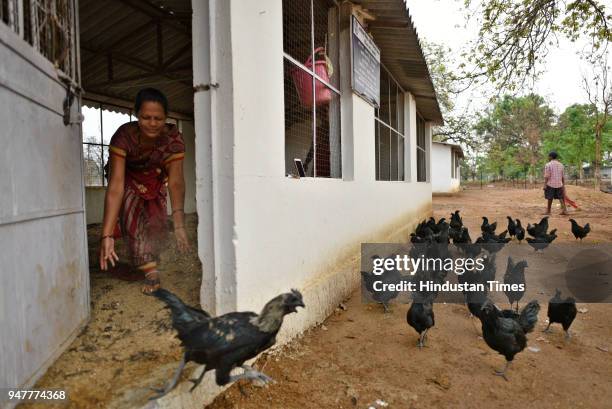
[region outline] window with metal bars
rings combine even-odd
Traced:
[[[451,152],[451,178],[455,178],[456,176],[455,172],[456,154],[452,149]]]
[[[76,78],[75,31],[75,0],[0,0],[0,19],[14,31],[24,40],[31,45],[50,61],[59,69],[72,78]]]
[[[109,159],[109,144],[112,137],[118,128],[125,123],[137,120],[131,113],[117,112],[118,108],[111,105],[88,102],[87,105],[82,107],[82,112],[84,119],[82,124],[83,140],[83,153],[85,180],[85,185],[89,187],[94,186],[107,186],[104,168]],[[167,118],[166,122],[178,125],[178,121],[173,118]]]
[[[391,181],[401,181],[405,180],[404,171],[404,145],[405,141],[404,132],[404,92],[397,82],[393,78],[385,68],[381,66],[380,75],[380,106],[375,113],[375,158],[376,180]]]
[[[417,113],[416,125],[417,123],[417,182],[427,182],[427,170],[426,155],[427,147],[426,143],[425,126],[425,122]]]
[[[293,160],[301,159],[307,176],[314,177],[341,178],[340,102],[339,77],[338,7],[333,0],[283,0],[284,95],[285,113],[285,174],[297,174]]]

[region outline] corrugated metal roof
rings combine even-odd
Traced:
[[[435,90],[415,27],[404,0],[352,0],[377,18],[367,23],[368,28],[380,50],[382,62],[404,89],[411,92],[415,97],[418,110],[426,120],[439,124],[443,124],[443,119],[437,99]]]
[[[166,94],[172,111],[191,117],[193,112],[191,25],[191,2],[187,0],[119,0],[105,1],[79,0],[82,84],[85,91],[85,97],[103,102],[122,100],[131,103],[140,88],[150,86],[158,88]],[[161,24],[162,52],[161,65],[158,53],[158,24]]]

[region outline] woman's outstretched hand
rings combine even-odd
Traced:
[[[108,267],[108,261],[114,267],[119,258],[116,253],[114,247],[114,238],[110,237],[105,237],[101,240],[100,251],[100,266],[101,270],[105,271]]]
[[[188,240],[185,228],[181,227],[182,228],[176,228],[174,231],[177,243],[177,246],[180,252],[183,253],[187,252],[190,248],[189,240]]]

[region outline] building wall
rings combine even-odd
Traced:
[[[276,0],[243,1],[239,0],[204,0],[193,3],[194,73],[194,85],[216,84],[211,89],[201,88],[195,93],[196,171],[198,226],[198,252],[203,268],[201,303],[204,309],[217,315],[236,310],[259,311],[270,298],[297,287],[305,297],[306,308],[287,317],[278,339],[281,343],[329,315],[337,305],[357,287],[359,282],[360,246],[362,242],[406,241],[417,222],[431,212],[431,183],[416,183],[416,153],[405,154],[406,182],[375,182],[374,109],[350,91],[348,42],[340,51],[341,66],[342,180],[302,178],[298,180],[285,177],[282,3]],[[197,408],[211,401],[221,390],[214,382],[213,374],[209,373],[193,393],[177,393],[157,401],[161,407]],[[407,150],[416,148],[416,106],[414,98],[409,93],[406,97]],[[429,123],[426,128],[428,144],[432,140]],[[348,40],[348,32],[340,32],[340,38]]]
[[[57,78],[54,66],[4,25],[0,25],[0,121],[3,125],[0,129],[0,187],[0,286],[0,387],[29,388],[69,343],[89,317],[89,282],[85,227],[84,198],[80,126],[76,124],[65,126],[62,119],[63,111],[62,104],[66,94],[65,88]],[[73,107],[73,119],[77,114],[79,102],[75,100]]]
[[[234,149],[234,233],[236,284],[236,309],[259,310],[268,299],[293,287],[303,290],[308,308],[289,319],[287,333],[297,331],[325,318],[337,303],[358,285],[358,268],[348,260],[359,260],[360,242],[407,239],[412,223],[431,211],[431,187],[430,183],[386,182],[375,181],[374,108],[342,85],[342,118],[349,121],[342,124],[342,149],[353,152],[353,176],[350,180],[305,178],[293,179],[285,177],[282,4],[274,0],[254,2],[232,2],[231,19]],[[409,124],[415,123],[414,103]],[[348,66],[339,67],[346,79]],[[406,160],[406,167],[412,167],[413,160]],[[412,134],[406,141],[417,141]],[[253,81],[253,72],[257,72],[257,81]]]
[[[195,153],[195,134],[193,122],[180,120],[179,125],[184,138],[186,151],[184,161],[184,175],[186,187],[184,208],[186,213],[196,213],[196,207]],[[87,224],[102,223],[104,211],[104,200],[106,191],[106,187],[90,186],[85,188],[86,216]],[[168,214],[171,214],[171,208],[170,199],[168,196]]]
[[[449,146],[433,142],[431,151],[432,155],[432,164],[431,168],[432,176],[432,189],[433,193],[450,193],[458,191],[460,187],[460,177],[458,174],[456,178],[451,178],[451,169],[452,165],[451,160],[451,154],[452,150]]]

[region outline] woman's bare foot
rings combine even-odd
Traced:
[[[149,295],[153,292],[161,287],[159,275],[159,271],[151,271],[145,274],[144,284],[142,290],[143,294]]]

